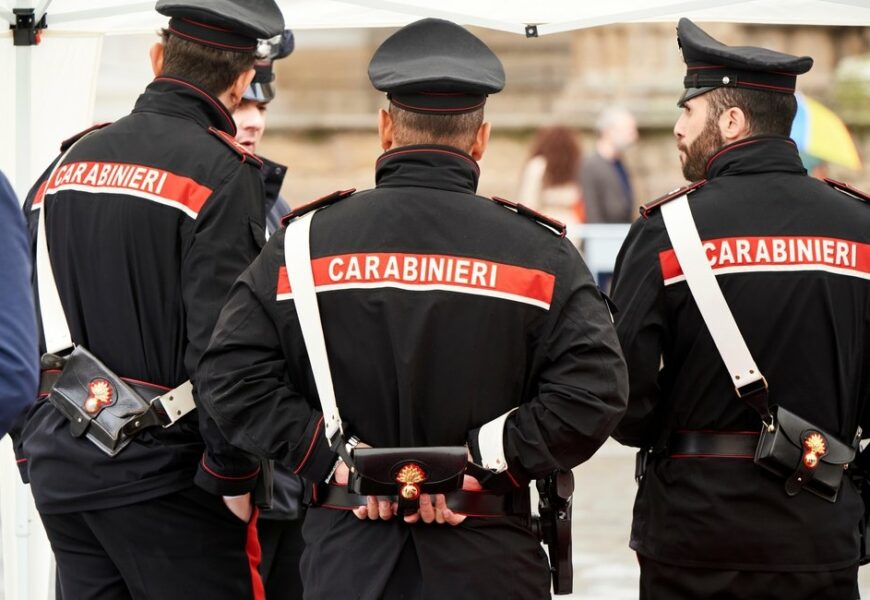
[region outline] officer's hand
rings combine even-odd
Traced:
[[[252,516],[253,508],[251,498],[251,494],[248,493],[240,496],[224,496],[223,501],[227,508],[237,517],[246,523],[249,522]]]
[[[438,494],[434,495],[434,505],[430,494],[422,494],[420,497],[420,508],[418,512],[412,515],[406,515],[404,518],[405,522],[410,524],[415,523],[421,520],[425,523],[430,523],[435,522],[439,524],[447,524],[453,526],[459,525],[467,518],[466,515],[455,513],[446,505],[446,497],[442,494]],[[466,491],[480,491],[483,489],[477,479],[465,474],[462,489]]]
[[[376,520],[380,519],[385,520],[390,520],[395,515],[397,507],[396,503],[388,500],[379,500],[377,496],[369,496],[367,499],[367,505],[352,510],[356,517],[361,520]],[[333,480],[336,485],[340,485],[347,486],[349,478],[349,468],[341,459],[333,475]],[[359,448],[369,448],[367,444],[361,442],[356,446]]]

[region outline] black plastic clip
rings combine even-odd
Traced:
[[[538,30],[538,26],[536,25],[530,24],[525,26],[525,34],[527,38],[535,38],[539,37]]]
[[[15,24],[9,26],[13,33],[13,40],[14,46],[31,46],[39,44],[41,40],[41,30],[47,28],[46,14],[37,22],[35,16],[35,10],[31,8],[13,9],[16,20]]]

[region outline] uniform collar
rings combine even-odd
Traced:
[[[784,136],[758,136],[743,139],[723,147],[708,161],[706,170],[707,180],[722,176],[779,171],[782,172],[807,173],[802,164],[794,141]]]
[[[230,112],[219,99],[189,82],[173,77],[158,77],[150,84],[136,102],[133,112],[155,112],[189,118],[195,121],[205,128],[213,126],[234,137],[236,133],[236,127]]]
[[[267,159],[258,155],[263,164],[261,171],[264,181],[265,186],[266,208],[268,212],[275,203],[279,195],[282,184],[286,174],[287,168],[283,165]]]
[[[411,145],[392,149],[381,155],[376,164],[376,187],[403,187],[407,186],[426,187],[454,191],[476,193],[480,172],[477,162],[464,152],[450,146],[432,145]]]

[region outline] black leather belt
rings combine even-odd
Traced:
[[[488,491],[470,492],[462,490],[446,494],[447,505],[454,512],[473,517],[530,516],[530,500],[528,490],[517,491],[506,495],[498,495]],[[348,493],[346,486],[327,485],[318,487],[314,505],[319,507],[344,510],[353,509],[367,504],[367,496]]]
[[[759,433],[753,432],[686,431],[679,431],[672,434],[668,443],[667,450],[668,456],[672,458],[702,458],[707,457],[718,458],[753,459],[759,437]]]

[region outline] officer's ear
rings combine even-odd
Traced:
[[[392,148],[394,144],[394,137],[393,122],[388,111],[380,108],[378,119],[378,128],[381,146],[384,151],[386,151]]]
[[[743,110],[737,107],[730,107],[722,111],[719,118],[719,127],[721,135],[726,145],[747,137],[751,134],[749,122]]]
[[[257,71],[252,68],[245,71],[239,75],[231,86],[220,98],[230,110],[234,110],[240,104],[244,94],[250,85]]]
[[[153,72],[155,77],[162,75],[164,55],[164,46],[162,42],[155,42],[151,47],[149,53]]]
[[[490,137],[491,129],[491,124],[488,122],[483,122],[480,126],[475,137],[475,140],[468,154],[476,161],[479,161],[483,156],[487,148]]]

